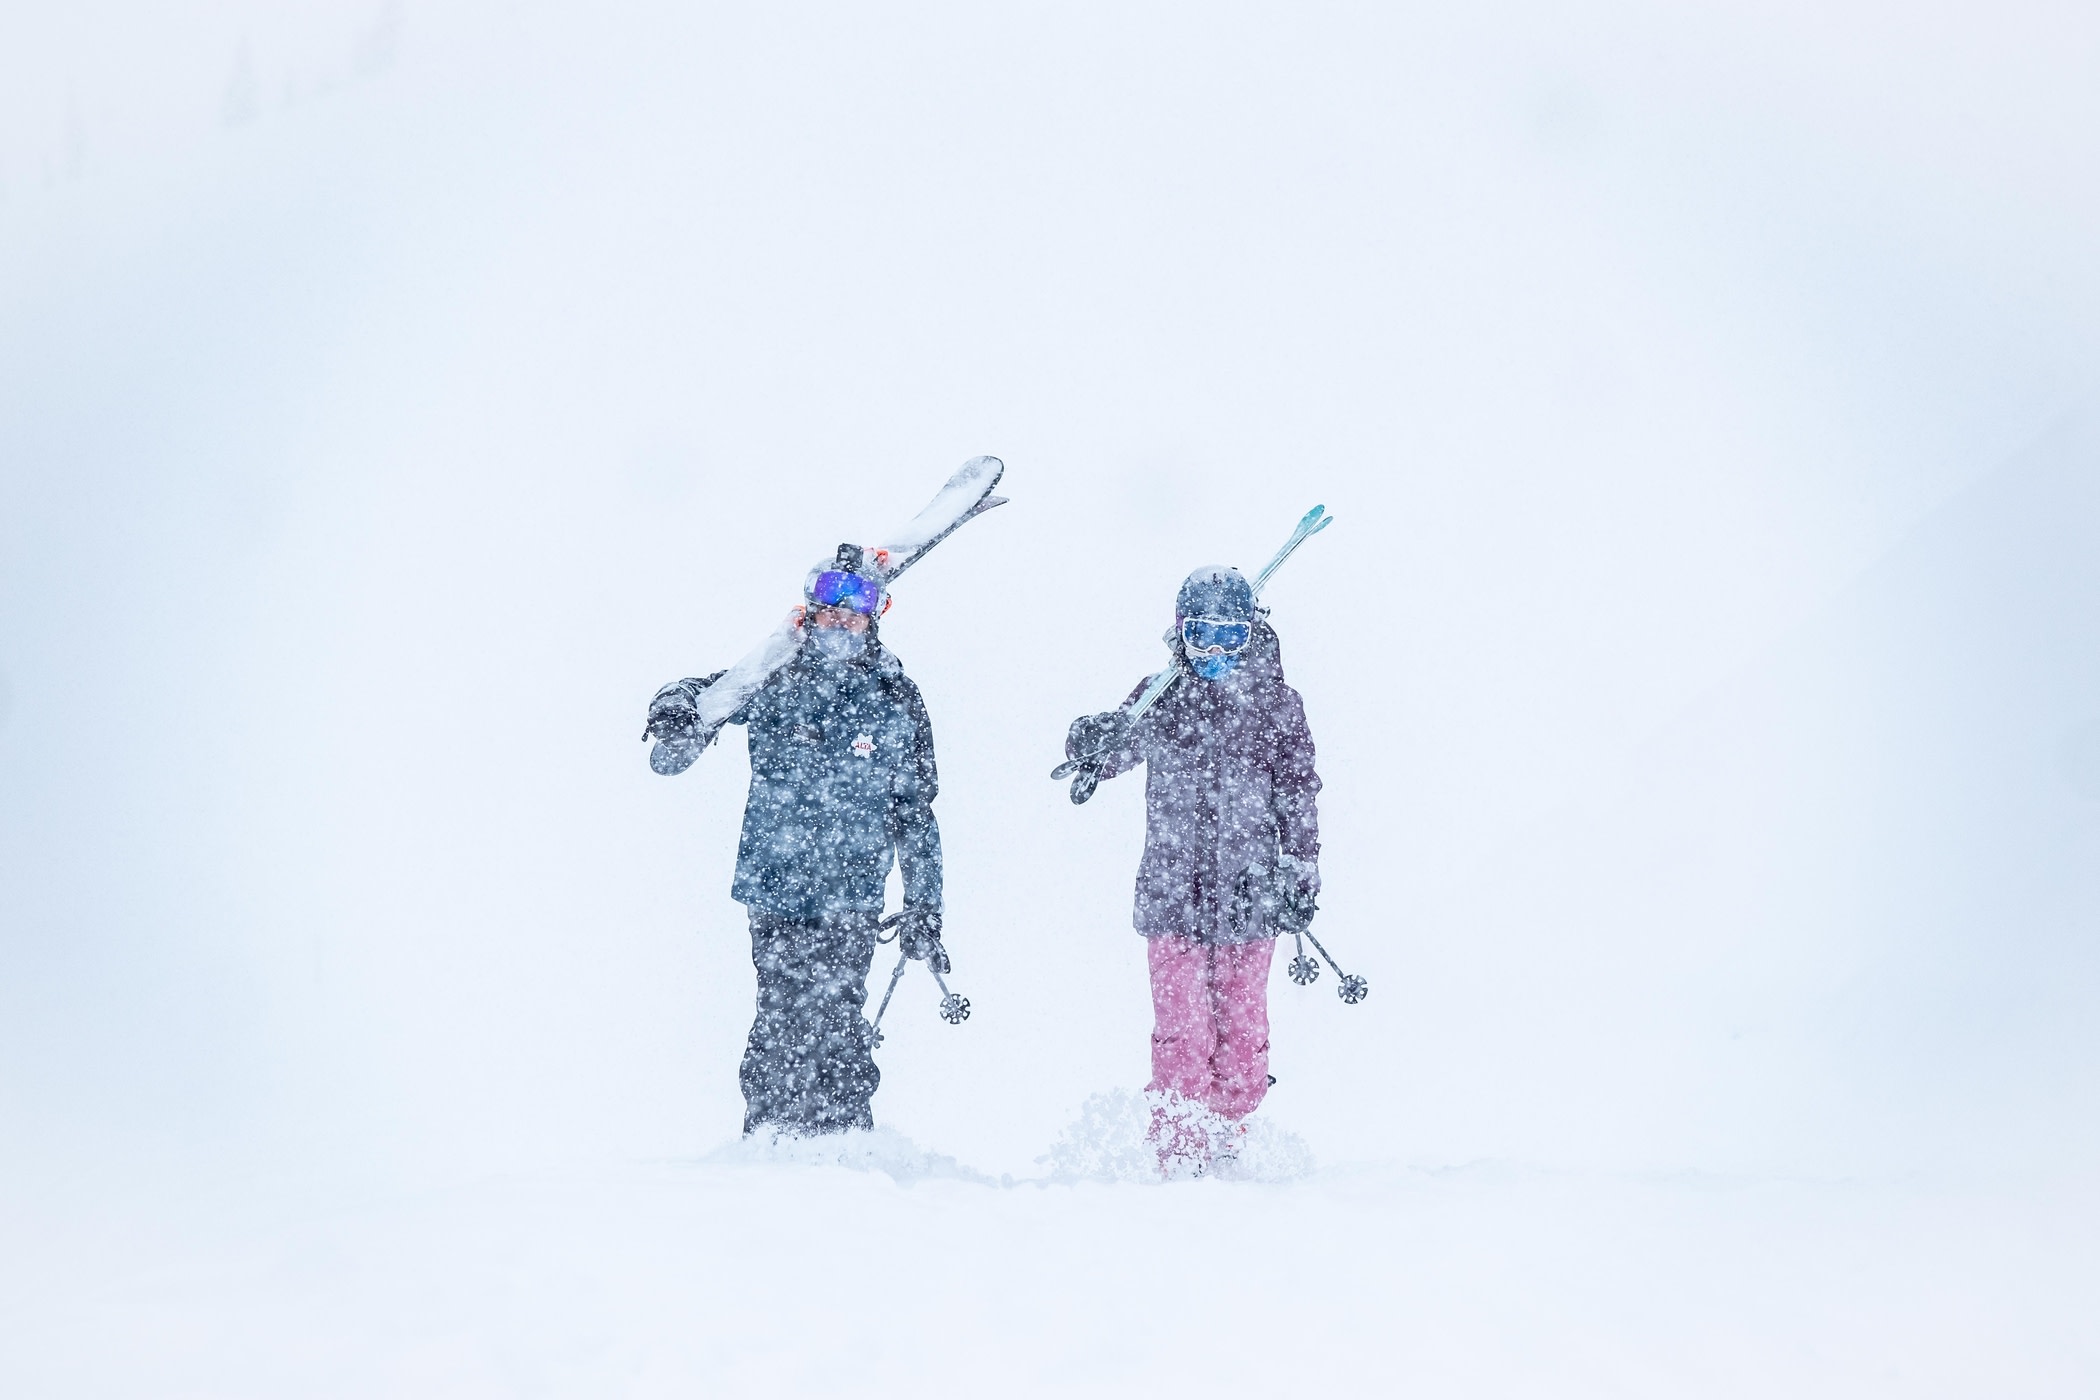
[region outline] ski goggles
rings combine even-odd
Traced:
[[[1246,646],[1251,636],[1251,623],[1211,618],[1191,618],[1184,619],[1180,633],[1185,645],[1193,651],[1204,652],[1219,650],[1229,653],[1238,652]]]
[[[809,601],[817,606],[846,608],[867,616],[874,616],[880,611],[883,601],[883,590],[880,583],[863,575],[841,570],[820,570],[812,573],[805,585],[805,594]]]

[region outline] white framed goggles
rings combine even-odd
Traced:
[[[1181,638],[1191,651],[1209,653],[1214,652],[1235,653],[1243,649],[1251,638],[1251,623],[1230,619],[1191,617],[1183,620],[1181,627]]]

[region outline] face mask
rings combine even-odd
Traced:
[[[828,661],[840,662],[853,659],[861,655],[866,648],[866,634],[837,627],[819,627],[813,631],[813,644],[819,656]]]
[[[1218,654],[1197,653],[1185,646],[1184,650],[1195,674],[1202,679],[1208,681],[1221,679],[1233,671],[1239,664],[1241,657],[1238,651]]]

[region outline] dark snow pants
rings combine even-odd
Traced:
[[[799,923],[750,910],[753,959],[757,974],[757,1010],[739,1075],[746,1103],[745,1134],[766,1127],[799,1135],[872,1128],[871,1098],[881,1079],[872,1058],[871,1029],[863,1014],[879,914],[851,912],[828,916],[818,923]]]

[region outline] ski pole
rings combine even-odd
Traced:
[[[1334,971],[1339,980],[1338,995],[1346,1004],[1355,1005],[1368,996],[1368,983],[1365,978],[1344,973],[1314,935],[1308,929],[1303,936],[1312,941],[1315,948]],[[1295,978],[1295,962],[1292,972]],[[1312,979],[1308,977],[1305,981],[1309,983]],[[1317,976],[1317,967],[1313,973]]]
[[[1275,556],[1258,572],[1250,587],[1257,602],[1268,580],[1304,541],[1329,526],[1334,518],[1326,514],[1324,505],[1316,505],[1302,517]],[[1116,744],[1114,740],[1102,747],[1059,764],[1050,774],[1054,781],[1075,775],[1069,793],[1074,805],[1086,803],[1098,785],[1100,764]],[[1183,669],[1177,656],[1166,668],[1156,674],[1125,714],[1121,732],[1125,733],[1179,680]],[[1177,645],[1179,638],[1171,631],[1165,639],[1171,651]]]
[[[879,1026],[907,965],[908,958],[900,949],[900,956],[880,1005],[872,1027],[872,1045],[879,1048],[884,1041]]]
[[[954,993],[948,988],[936,959],[929,956],[927,964],[943,995],[938,1011],[944,1021],[957,1025],[968,1019],[971,1010],[969,1000]],[[900,955],[872,1026],[872,1044],[878,1048],[883,1042],[879,1026],[909,961],[909,954],[900,947]],[[879,930],[892,928],[904,919],[905,910],[879,921],[877,943],[888,941],[881,939]]]

